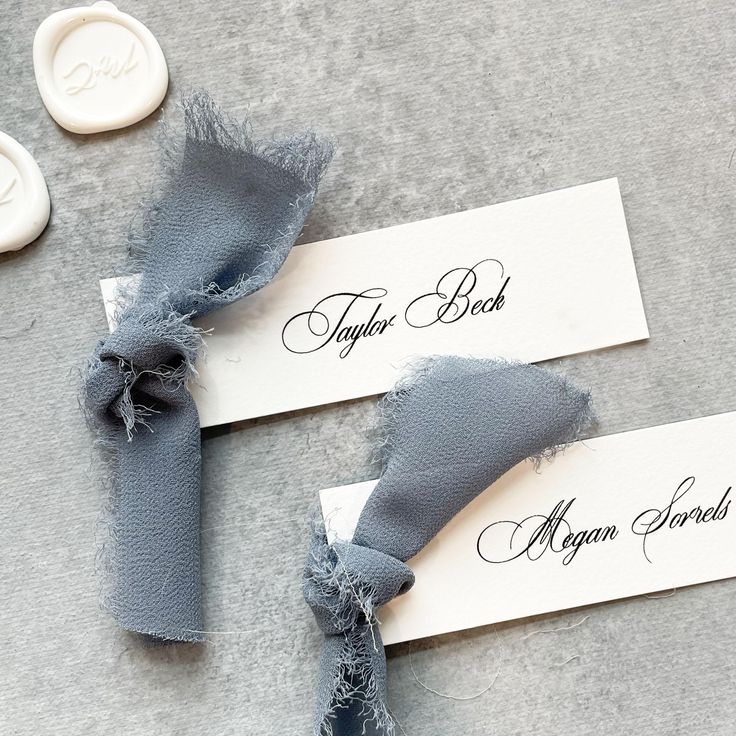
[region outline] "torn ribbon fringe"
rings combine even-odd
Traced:
[[[375,611],[412,587],[415,577],[406,562],[420,551],[466,505],[516,464],[528,458],[539,462],[576,439],[592,420],[589,393],[578,389],[556,374],[531,365],[494,360],[477,360],[449,356],[425,360],[382,401],[383,429],[380,444],[382,473],[359,518],[353,539],[328,545],[322,524],[315,525],[303,580],[304,596],[325,636],[321,657],[314,727],[314,736],[392,736],[396,729],[387,702],[385,656]]]
[[[185,135],[164,135],[164,169],[160,191],[143,213],[142,230],[132,238],[132,270],[142,273],[136,291],[126,299],[114,332],[96,346],[84,378],[84,406],[109,457],[112,486],[109,533],[103,556],[109,577],[105,604],[123,628],[161,640],[192,641],[202,640],[199,539],[201,460],[199,417],[188,388],[203,335],[191,322],[265,286],[273,279],[297,238],[312,207],[319,182],[334,149],[310,131],[282,141],[254,141],[247,123],[232,123],[203,92],[183,100]]]

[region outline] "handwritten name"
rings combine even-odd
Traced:
[[[469,268],[454,268],[440,278],[434,290],[413,300],[406,309],[405,318],[409,325],[416,328],[426,328],[439,322],[449,324],[456,322],[469,314],[475,316],[500,310],[504,306],[505,300],[504,292],[511,277],[504,278],[504,268],[502,263],[495,259],[486,259]],[[495,293],[484,298],[471,298],[479,282],[481,271],[487,271],[489,266],[495,273],[489,275],[500,278],[500,284]]]
[[[570,519],[576,498],[569,501],[560,500],[549,514],[532,514],[520,521],[510,520],[501,520],[486,526],[477,537],[476,544],[477,553],[486,563],[501,564],[524,557],[532,561],[538,560],[547,552],[561,554],[562,565],[570,565],[584,547],[612,542],[619,537],[620,529],[614,524],[603,525],[588,529],[576,529]],[[646,560],[652,564],[647,545],[653,535],[679,530],[686,526],[719,522],[727,518],[731,501],[730,497],[732,486],[727,489],[717,504],[704,509],[701,505],[686,506],[683,500],[695,485],[695,476],[690,476],[681,482],[673,494],[669,503],[662,508],[652,508],[639,513],[632,522],[630,529],[633,534],[642,538],[642,551]]]
[[[130,72],[137,66],[138,62],[133,60],[135,52],[135,45],[131,44],[130,50],[126,58],[121,58],[110,55],[103,55],[97,64],[85,60],[78,63],[68,70],[61,78],[69,79],[76,74],[76,81],[68,86],[64,91],[69,95],[75,95],[82,91],[92,89],[96,86],[100,77],[107,77],[115,79]]]
[[[312,309],[298,314],[288,320],[282,331],[282,344],[292,353],[311,353],[321,349],[331,343],[344,344],[339,353],[339,358],[346,358],[360,339],[380,336],[395,325],[396,315],[379,317],[383,304],[379,301],[368,318],[360,322],[351,322],[353,315],[367,303],[384,298],[387,294],[386,289],[372,288],[359,293],[343,292],[330,295],[319,301]]]
[[[576,499],[574,498],[566,503],[564,499],[557,504],[549,515],[531,515],[519,522],[508,520],[495,522],[484,528],[477,539],[477,552],[484,561],[494,564],[509,562],[524,556],[535,562],[547,552],[562,554],[562,564],[566,566],[573,561],[583,546],[602,543],[614,540],[619,532],[615,525],[575,531],[566,518]]]
[[[731,501],[729,497],[732,487],[728,488],[716,506],[711,506],[703,510],[699,505],[686,509],[674,511],[674,508],[695,485],[695,477],[691,476],[682,481],[675,491],[669,504],[661,509],[651,508],[638,515],[632,523],[631,530],[634,534],[642,537],[642,546],[644,555],[648,561],[652,562],[647,550],[647,542],[650,536],[664,529],[679,529],[686,525],[699,524],[721,521],[726,518]]]
[[[339,347],[338,357],[344,359],[352,353],[357,343],[385,335],[399,324],[399,315],[384,304],[389,295],[387,288],[375,287],[358,292],[346,291],[326,296],[309,309],[290,317],[282,329],[282,343],[288,351],[298,354],[312,353],[333,344]],[[413,300],[405,310],[404,320],[410,328],[423,328],[439,323],[452,324],[467,314],[476,316],[501,310],[505,303],[505,293],[511,277],[504,277],[504,268],[499,260],[486,259],[469,268],[454,268],[441,277],[434,290]]]

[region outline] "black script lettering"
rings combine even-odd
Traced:
[[[642,547],[645,558],[652,563],[647,550],[647,544],[649,536],[662,529],[672,529],[681,528],[690,521],[697,524],[724,520],[727,515],[730,502],[729,495],[732,489],[728,488],[716,507],[712,506],[704,510],[699,505],[687,510],[674,512],[673,507],[694,487],[695,477],[691,476],[681,482],[675,491],[669,504],[661,509],[651,508],[638,515],[632,523],[631,529],[634,534],[642,537]]]
[[[484,259],[470,268],[462,267],[453,269],[443,275],[437,283],[435,291],[425,294],[413,300],[405,310],[405,319],[409,325],[416,328],[428,327],[439,322],[447,324],[456,322],[468,314],[475,316],[500,310],[505,304],[505,291],[511,277],[504,278],[504,268],[502,263],[495,259]],[[497,282],[495,294],[478,297],[475,292],[479,281],[479,274],[487,272],[488,268],[492,269],[491,277]],[[484,280],[491,280],[486,275]]]
[[[285,348],[291,352],[300,354],[311,353],[321,349],[330,343],[344,344],[339,353],[340,359],[348,356],[359,339],[379,336],[395,324],[396,314],[386,317],[379,317],[383,304],[379,301],[366,320],[367,309],[377,300],[384,298],[387,294],[386,288],[372,288],[359,293],[343,292],[330,295],[322,299],[310,310],[297,314],[288,320],[282,329],[282,342]]]
[[[548,550],[563,554],[562,564],[566,566],[576,557],[582,546],[610,541],[617,537],[619,529],[614,525],[574,532],[566,518],[575,500],[574,498],[568,502],[560,501],[549,515],[530,515],[520,522],[512,521],[503,521],[495,522],[482,530],[477,540],[476,548],[479,555],[484,561],[494,564],[509,562],[524,556],[535,562]]]

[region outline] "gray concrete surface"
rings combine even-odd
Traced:
[[[164,108],[173,118],[177,95],[193,86],[205,88],[235,114],[249,110],[258,131],[312,124],[338,137],[340,147],[303,240],[316,240],[452,212],[610,176],[619,177],[652,338],[647,342],[564,359],[559,367],[595,392],[602,434],[736,409],[734,254],[736,6],[723,0],[499,2],[273,0],[229,2],[127,0],[122,6],[154,30],[168,58],[172,83]],[[214,631],[207,646],[147,651],[98,610],[95,526],[104,501],[91,464],[90,438],[76,406],[76,371],[105,327],[97,280],[125,264],[127,226],[155,171],[155,116],[127,130],[88,137],[67,134],[46,115],[35,87],[30,50],[36,26],[58,3],[4,0],[0,13],[0,127],[31,149],[45,173],[53,203],[52,223],[38,243],[0,258],[0,733],[21,736],[76,734],[153,735],[308,734],[319,634],[299,594],[306,510],[318,488],[374,477],[366,431],[376,400],[369,399],[209,430],[205,434],[204,570],[207,629]],[[689,588],[662,600],[639,598],[427,640],[389,650],[391,703],[408,736],[568,734],[725,736],[735,733],[736,582],[726,581]],[[497,671],[493,689],[474,701],[454,702],[429,693],[414,682],[410,664],[430,687],[462,696],[480,690]],[[585,614],[590,618],[576,629],[521,640],[529,631],[575,623]]]

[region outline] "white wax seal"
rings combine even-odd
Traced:
[[[43,21],[36,32],[33,48],[34,70],[38,87],[45,106],[59,125],[75,133],[93,133],[125,127],[145,118],[161,104],[168,86],[168,70],[162,50],[152,33],[140,21],[118,10],[112,3],[103,0],[90,6],[72,8],[54,13]]]
[[[35,160],[23,146],[7,134],[0,132],[0,252],[20,249],[37,238],[45,228],[50,215],[50,202],[45,180]]]

